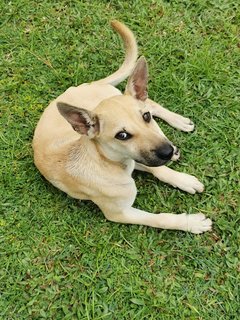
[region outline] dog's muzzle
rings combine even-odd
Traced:
[[[167,143],[161,144],[158,148],[150,150],[151,151],[147,153],[145,152],[141,154],[141,159],[137,160],[136,161],[143,164],[147,166],[154,167],[160,166],[165,164],[171,160],[176,160],[179,156],[179,152],[177,148],[170,143],[166,142]]]

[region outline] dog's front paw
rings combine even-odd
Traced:
[[[208,218],[206,218],[204,214],[200,213],[196,213],[198,214],[182,214],[186,220],[185,225],[183,228],[184,232],[185,231],[191,232],[195,234],[199,234],[208,231],[210,231],[212,227],[212,221]]]
[[[197,192],[203,192],[204,188],[204,185],[195,177],[191,175],[184,173],[178,172],[178,174],[174,177],[174,181],[172,184],[173,186],[178,188],[184,191],[189,193],[194,194]]]
[[[180,157],[180,151],[177,147],[173,146],[174,150],[173,156],[172,156],[171,160],[173,161],[177,161]]]
[[[171,126],[175,127],[175,128],[185,132],[190,132],[194,130],[194,125],[192,121],[188,118],[186,118],[180,115],[173,113],[172,117],[168,121]]]

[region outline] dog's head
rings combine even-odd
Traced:
[[[103,101],[91,112],[85,109],[78,108],[59,102],[57,105],[60,112],[72,126],[72,128],[81,134],[87,135],[90,139],[94,139],[105,156],[110,159],[116,161],[124,161],[128,159],[132,159],[147,166],[159,166],[176,157],[177,150],[167,138],[160,129],[145,105],[147,97],[147,81],[148,75],[147,68],[147,64],[144,58],[140,58],[138,61],[134,70],[128,81],[125,94],[109,98]]]

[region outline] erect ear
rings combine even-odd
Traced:
[[[87,110],[82,108],[78,108],[67,104],[66,103],[58,102],[57,107],[60,113],[72,126],[74,130],[81,134],[87,135],[91,138],[95,137],[99,132],[99,120],[97,116],[93,113]]]
[[[146,60],[143,56],[138,59],[138,60],[132,74],[129,79],[125,90],[125,94],[129,94],[135,98],[139,100],[144,101],[147,99],[148,95],[147,91],[148,75],[148,69]]]

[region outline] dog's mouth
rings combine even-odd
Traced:
[[[166,164],[171,160],[157,159],[136,159],[135,161],[138,163],[142,164],[149,167],[158,167]]]
[[[174,146],[170,145],[167,146],[168,150],[166,153],[166,147],[165,149],[165,153],[163,153],[161,149],[161,152],[160,149],[152,150],[149,152],[142,152],[140,158],[134,160],[137,162],[150,167],[156,167],[164,165],[171,161],[176,161],[180,156],[180,152],[178,148]]]

